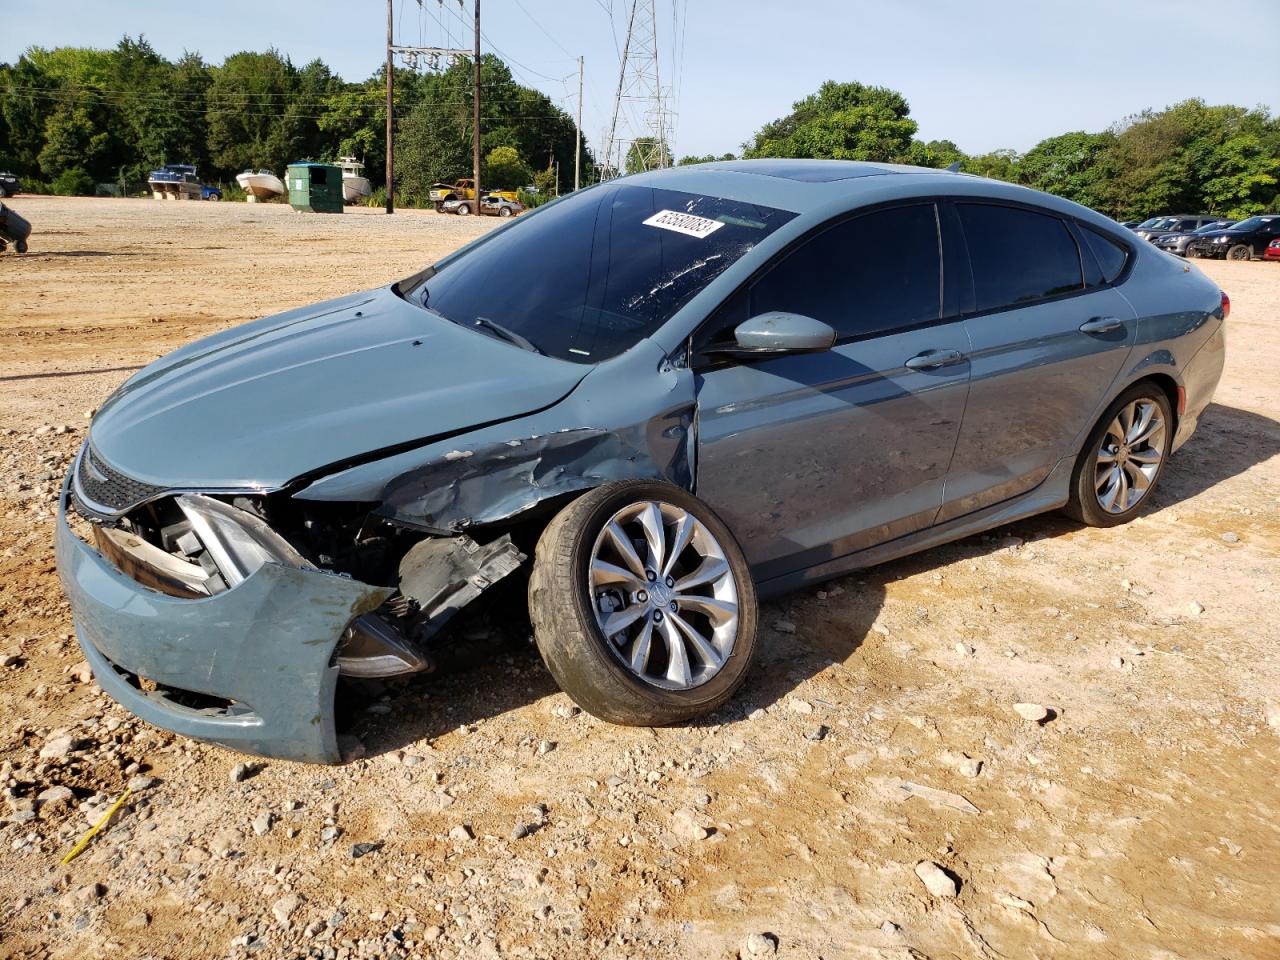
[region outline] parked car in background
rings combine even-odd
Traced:
[[[1222,218],[1206,215],[1171,215],[1160,218],[1150,226],[1139,225],[1134,231],[1137,235],[1149,241],[1154,241],[1158,236],[1168,233],[1193,231]]]
[[[1152,242],[1159,248],[1180,256],[1186,256],[1187,245],[1198,235],[1226,228],[1234,224],[1233,220],[1216,220],[1195,230],[1175,232],[1159,235]]]
[[[202,191],[202,199],[208,201],[220,201],[222,198],[222,192],[219,187],[207,184],[203,184],[201,189]]]
[[[492,215],[507,218],[522,212],[525,208],[520,202],[501,195],[491,195],[484,195],[481,200],[481,212],[485,215]],[[444,202],[441,207],[441,212],[459,215],[471,215],[474,211],[474,203],[470,200],[455,199]]]
[[[1280,239],[1276,239],[1269,243],[1263,255],[1265,260],[1276,261],[1280,261]]]
[[[721,707],[750,675],[758,644],[758,595],[774,595],[1060,507],[1087,526],[1111,527],[1137,517],[1212,398],[1223,367],[1228,299],[1214,283],[1083,206],[1023,187],[949,172],[849,161],[754,160],[681,166],[608,181],[548,204],[400,281],[213,334],[137,371],[98,409],[59,496],[56,560],[82,649],[102,690],[152,724],[254,753],[336,763],[335,690],[339,676],[387,676],[431,669],[448,618],[481,596],[506,613],[523,598],[548,672],[588,712],[631,726],[681,723]]]
[[[1170,223],[1174,218],[1164,215],[1149,218],[1135,225],[1125,224],[1126,227],[1134,231],[1143,230],[1158,229],[1163,225]]]
[[[1126,221],[1121,224],[1124,227],[1131,230],[1139,226],[1143,221],[1130,220],[1132,221]]]
[[[1263,256],[1271,241],[1280,236],[1280,214],[1272,213],[1251,217],[1241,221],[1228,228],[1210,231],[1199,235],[1188,245],[1187,251],[1189,256],[1219,259],[1248,260],[1256,256]]]
[[[21,191],[21,182],[17,176],[7,172],[0,172],[0,199],[16,195]]]

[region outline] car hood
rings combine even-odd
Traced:
[[[1237,230],[1230,228],[1224,228],[1217,230],[1211,231],[1197,235],[1197,239],[1211,239],[1224,236],[1229,237],[1244,237],[1252,235],[1255,232],[1251,230]]]
[[[568,395],[589,370],[588,366],[545,357],[464,328],[412,304],[385,287],[248,323],[187,346],[145,367],[109,398],[91,424],[90,442],[99,459],[137,481],[158,486],[208,489],[275,488],[319,469],[543,409]]]

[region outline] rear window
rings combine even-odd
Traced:
[[[1100,270],[1099,282],[1108,283],[1114,281],[1124,269],[1128,254],[1124,247],[1087,227],[1079,225],[1080,234],[1084,237],[1088,254]],[[1090,286],[1095,285],[1091,279]]]
[[[582,190],[521,218],[477,247],[431,272],[403,292],[407,299],[461,325],[491,329],[497,324],[546,355],[583,363],[595,363],[621,353],[653,333],[702,288],[796,214],[718,197],[637,186],[617,181]]]
[[[1065,223],[1059,218],[1018,208],[984,204],[960,203],[957,208],[965,234],[972,269],[976,311],[996,310],[1084,288],[1078,249]]]

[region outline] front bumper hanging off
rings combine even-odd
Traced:
[[[120,571],[72,531],[66,516],[69,492],[65,485],[59,504],[56,549],[59,574],[72,609],[78,641],[101,688],[131,712],[158,727],[264,756],[309,762],[339,763],[333,699],[339,672],[333,653],[351,621],[378,607],[391,591],[325,572],[266,563],[233,588],[211,597],[192,599],[175,597],[147,588]]]

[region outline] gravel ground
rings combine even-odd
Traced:
[[[1177,455],[1145,516],[1119,530],[1085,530],[1056,515],[1037,518],[788,596],[764,609],[762,656],[740,696],[716,715],[684,727],[655,730],[613,728],[577,711],[549,679],[515,610],[491,609],[459,635],[441,673],[359,690],[345,714],[354,760],[338,768],[259,762],[141,725],[99,692],[76,649],[53,565],[53,496],[95,405],[136,367],[189,340],[256,316],[404,276],[493,225],[432,214],[297,216],[282,206],[17,198],[12,205],[33,222],[32,254],[0,258],[0,732],[0,957],[745,957],[1274,958],[1280,955],[1280,678],[1275,607],[1280,536],[1280,264],[1204,263],[1233,299],[1227,373],[1196,437]],[[58,861],[129,785],[131,796],[78,860]]]

